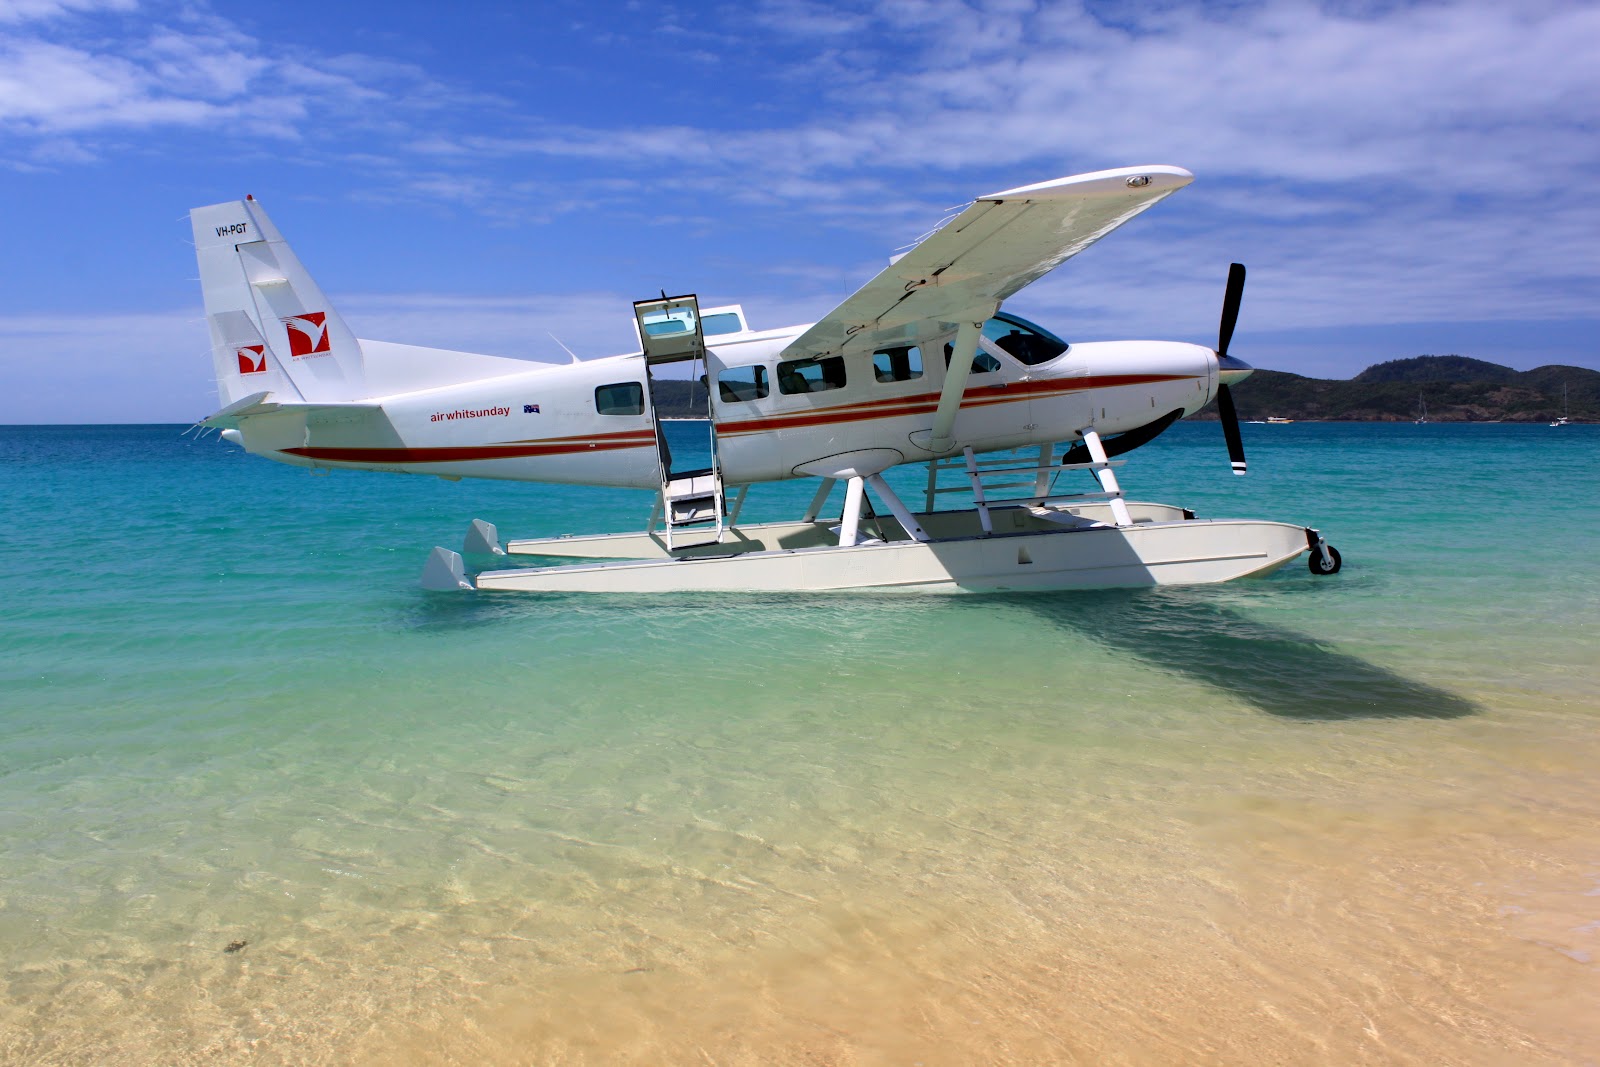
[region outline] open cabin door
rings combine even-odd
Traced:
[[[667,548],[674,548],[674,533],[685,528],[714,527],[714,541],[720,541],[724,530],[726,506],[714,434],[711,439],[712,461],[710,468],[676,469],[661,420],[656,367],[673,363],[689,363],[689,383],[705,376],[705,344],[697,298],[695,294],[661,298],[634,302],[634,312],[645,360],[658,448],[661,483],[661,507],[665,517]],[[709,388],[704,390],[706,418],[710,416]]]

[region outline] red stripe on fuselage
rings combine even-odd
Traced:
[[[736,435],[929,413],[937,409],[939,393],[923,393],[907,396],[846,404],[800,412],[782,413],[715,424],[718,434]],[[1067,379],[1047,379],[970,387],[963,394],[962,407],[988,406],[1099,389],[1195,379],[1193,375],[1096,375],[1095,376]]]
[[[612,434],[507,442],[487,445],[436,447],[432,448],[303,446],[281,450],[287,454],[336,462],[393,464],[432,463],[539,457],[649,447],[655,444],[654,430],[632,430]]]

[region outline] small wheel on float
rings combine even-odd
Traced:
[[[1317,575],[1331,575],[1339,572],[1342,567],[1342,559],[1339,552],[1332,545],[1325,545],[1326,560],[1322,552],[1315,549],[1311,551],[1308,564],[1311,572]]]

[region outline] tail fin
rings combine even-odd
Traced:
[[[220,400],[225,406],[251,394],[270,391],[283,401],[332,402],[364,399],[367,393],[361,346],[323,295],[257,201],[249,199],[193,209],[191,215],[205,307],[210,332]]]

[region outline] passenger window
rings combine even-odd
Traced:
[[[725,312],[702,316],[701,325],[703,336],[714,336],[742,332],[744,328],[739,315],[733,312]]]
[[[983,335],[1004,351],[1025,365],[1037,365],[1048,361],[1065,352],[1069,345],[1037,325],[1010,314],[999,314],[986,322],[983,328]]]
[[[971,366],[971,373],[976,374],[993,372],[1001,369],[1001,364],[996,358],[980,350],[974,354]],[[944,347],[944,356],[946,368],[950,364],[953,354],[953,343],[947,343]]]
[[[766,368],[762,365],[727,369],[718,376],[719,395],[723,402],[740,402],[765,398],[769,393],[769,388]]]
[[[780,362],[777,366],[777,379],[780,392],[784,394],[795,394],[828,391],[845,387],[845,370],[843,357],[831,357]]]
[[[595,402],[597,413],[603,415],[640,415],[644,413],[644,396],[642,384],[635,382],[598,386],[595,391]]]
[[[921,377],[923,373],[923,367],[920,349],[914,346],[885,349],[874,353],[873,360],[874,373],[876,381],[882,383],[907,381]]]

